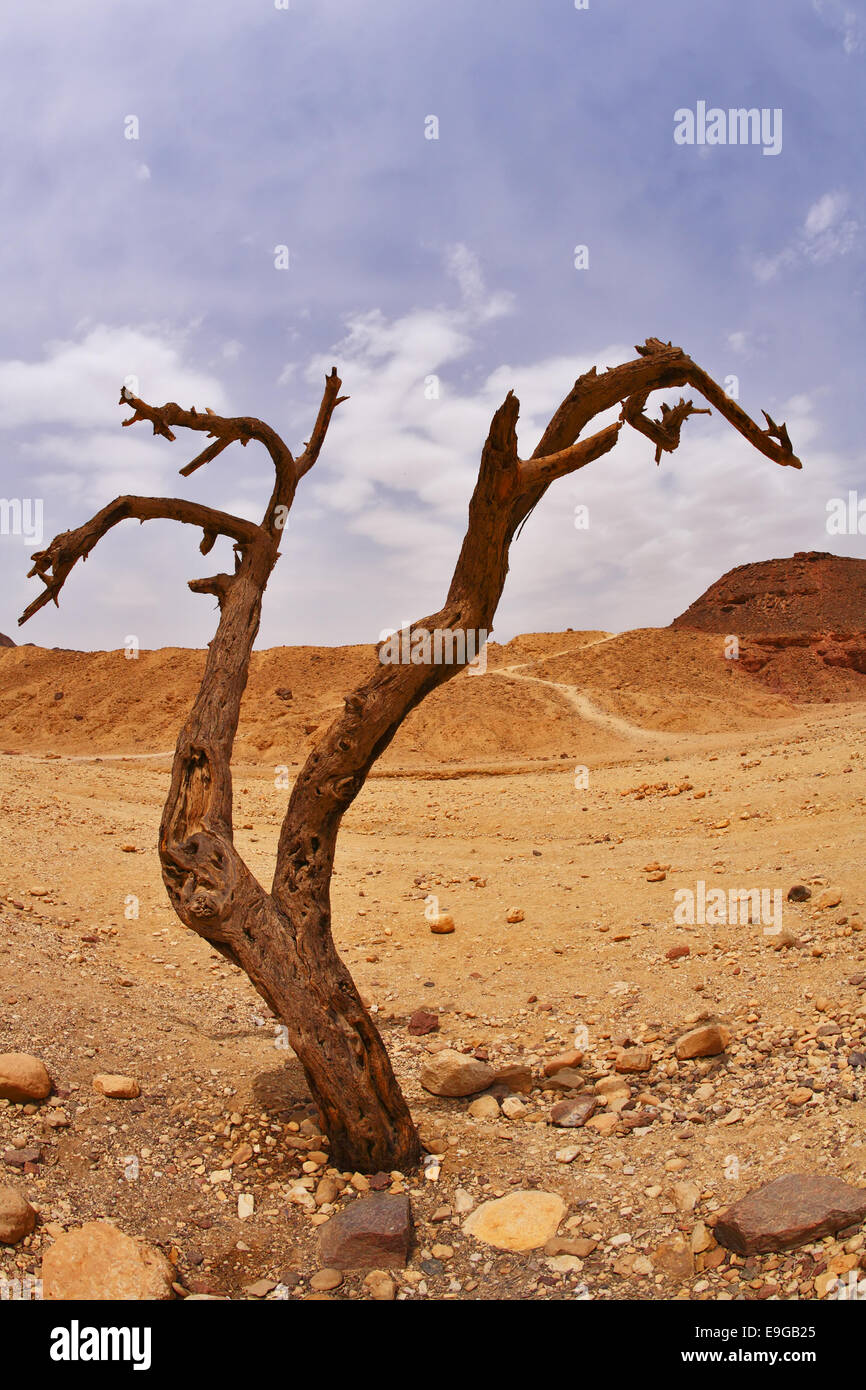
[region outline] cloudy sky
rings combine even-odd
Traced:
[[[180,495],[257,517],[271,488],[264,451],[235,445],[187,481],[176,471],[200,450],[201,437],[153,438],[148,425],[121,430],[120,384],[133,376],[145,400],[264,417],[296,448],[308,435],[326,370],[336,363],[351,400],[339,408],[322,457],[300,490],[266,600],[259,644],[363,642],[441,605],[460,544],[469,496],[490,417],[510,387],[521,397],[520,448],[525,456],[579,371],[628,359],[649,334],[680,344],[719,381],[737,377],[742,407],[786,419],[805,472],[781,469],[755,452],[715,415],[689,421],[680,450],[655,468],[650,443],[629,431],[613,453],[551,489],[516,543],[495,633],[503,641],[520,631],[666,624],[730,566],[813,548],[866,557],[866,535],[827,536],[827,500],[866,486],[863,465],[863,310],[866,27],[846,0],[588,0],[368,0],[169,0],[66,0],[65,4],[4,6],[0,19],[0,199],[2,497],[42,502],[45,544],[122,492]],[[8,508],[0,543],[0,632],[43,645],[115,649],[134,633],[143,647],[204,644],[213,633],[213,600],[189,593],[186,580],[228,566],[227,547],[203,559],[191,527],[124,522],[69,579],[61,600],[19,630],[15,619],[38,590],[25,576],[31,549]],[[674,113],[699,106],[781,112],[782,150],[766,155],[762,144],[677,144]],[[575,528],[577,506],[589,507],[589,528]]]

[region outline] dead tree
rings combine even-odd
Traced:
[[[70,571],[109,529],[125,518],[177,520],[201,528],[204,555],[221,535],[234,541],[235,571],[189,582],[192,591],[216,596],[220,614],[198,695],[179,736],[158,842],[164,883],[178,918],[243,970],[287,1030],[289,1040],[304,1068],[336,1166],[364,1171],[411,1170],[420,1161],[420,1140],[379,1035],[334,944],[331,927],[330,886],[338,828],[373,766],[412,709],[463,667],[468,635],[490,630],[507,574],[510,543],[516,531],[555,479],[574,472],[612,450],[626,424],[646,435],[656,446],[656,460],[678,446],[682,424],[696,409],[683,399],[654,421],[645,414],[646,398],[655,390],[687,386],[700,394],[762,453],[779,464],[800,468],[784,425],[761,428],[679,348],[650,338],[634,359],[598,374],[595,368],[581,376],[558,408],[530,459],[518,458],[516,434],[519,403],[511,391],[493,417],[470,504],[467,529],[444,606],[411,627],[454,634],[448,662],[376,665],[365,683],[346,698],[344,710],[311,751],[295,782],[280,832],[274,877],[269,891],[258,882],[233,845],[231,755],[265,588],[278,557],[282,528],[300,481],[316,462],[340,395],[341,381],[332,369],[309,442],[297,459],[269,426],[251,417],[225,418],[172,404],[154,408],[124,389],[120,400],[135,412],[123,425],[150,420],[155,433],[173,441],[175,426],[202,432],[214,441],[180,472],[185,476],[216,457],[234,441],[264,444],[275,468],[275,486],[259,525],[189,501],[129,496],[119,498],[78,529],[63,533],[31,558],[45,589],[25,610],[21,623],[58,595]],[[582,439],[591,420],[620,404],[618,420]]]

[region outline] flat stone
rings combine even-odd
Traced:
[[[718,1055],[724,1052],[733,1037],[731,1032],[724,1024],[707,1024],[692,1030],[681,1037],[676,1044],[676,1057],[681,1060]]]
[[[616,1058],[615,1065],[615,1070],[620,1073],[641,1073],[649,1070],[652,1065],[652,1056],[649,1047],[636,1047],[623,1049]]]
[[[12,1186],[0,1185],[0,1243],[14,1245],[31,1233],[35,1226],[36,1213],[20,1192]]]
[[[140,1096],[140,1088],[137,1082],[132,1078],[117,1074],[98,1074],[93,1077],[92,1085],[95,1091],[109,1098],[126,1099],[134,1099]]]
[[[473,1057],[445,1047],[436,1053],[425,1062],[421,1071],[420,1080],[422,1087],[432,1094],[449,1097],[459,1097],[474,1094],[486,1089],[492,1083],[495,1073],[489,1064]]]
[[[42,1159],[42,1149],[34,1146],[28,1146],[20,1149],[12,1149],[5,1152],[3,1156],[3,1161],[6,1166],[23,1169],[30,1165],[37,1165]]]
[[[38,1058],[22,1053],[0,1053],[0,1098],[19,1103],[43,1100],[52,1092],[52,1080],[45,1066]]]
[[[125,1234],[113,1225],[96,1221],[60,1235],[45,1253],[42,1263],[43,1296],[46,1300],[67,1301],[117,1300],[146,1301],[169,1299],[175,1275],[172,1266],[159,1251]]]
[[[584,1237],[568,1238],[553,1237],[545,1245],[544,1249],[547,1256],[569,1255],[581,1259],[586,1258],[594,1252],[598,1245],[598,1241]]]
[[[569,1128],[582,1127],[595,1112],[598,1105],[598,1097],[590,1094],[563,1100],[553,1105],[550,1114],[551,1123],[555,1126]]]
[[[682,1235],[675,1235],[661,1242],[652,1255],[652,1263],[656,1270],[669,1278],[679,1281],[691,1279],[694,1273],[694,1258],[690,1243],[686,1241]]]
[[[413,1219],[408,1195],[383,1193],[356,1200],[319,1227],[319,1248],[323,1266],[332,1269],[383,1269],[405,1267],[413,1243]]]
[[[276,1286],[275,1281],[266,1279],[260,1279],[248,1285],[244,1286],[244,1292],[247,1297],[252,1298],[265,1298]]]
[[[559,1070],[546,1081],[546,1089],[567,1091],[584,1088],[586,1084],[586,1079],[580,1071],[569,1067],[564,1067]]]
[[[565,1203],[558,1194],[535,1190],[518,1190],[502,1198],[484,1202],[473,1211],[463,1225],[464,1232],[487,1244],[503,1250],[524,1251],[541,1248],[554,1236],[567,1210]]]
[[[830,1175],[791,1174],[779,1178],[755,1190],[731,1206],[717,1221],[713,1234],[719,1243],[741,1255],[788,1250],[860,1223],[866,1218],[866,1188],[856,1187]]]
[[[838,906],[842,900],[842,894],[841,890],[834,888],[829,888],[820,894],[816,904],[818,909],[825,910]]]
[[[584,1058],[584,1052],[577,1050],[571,1050],[557,1055],[545,1062],[543,1070],[545,1076],[549,1077],[564,1069],[574,1069],[580,1066]]]
[[[408,1030],[411,1036],[423,1036],[439,1030],[440,1024],[439,1016],[419,1007],[410,1017],[408,1021]]]

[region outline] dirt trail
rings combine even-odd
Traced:
[[[541,658],[537,658],[503,667],[491,673],[510,679],[544,685],[560,694],[584,720],[629,738],[670,742],[670,733],[645,728],[606,711],[596,704],[575,685],[517,673],[522,671],[528,666],[537,665],[540,660],[550,660],[613,641],[620,634],[612,633],[591,641],[550,653]]]

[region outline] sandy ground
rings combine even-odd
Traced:
[[[799,705],[724,665],[716,636],[666,632],[641,645],[634,634],[559,634],[521,640],[495,653],[486,676],[460,677],[402,738],[345,818],[333,886],[335,937],[365,997],[374,1007],[415,1115],[444,1148],[439,1180],[391,1179],[412,1193],[419,1240],[409,1268],[397,1276],[400,1298],[821,1297],[821,1277],[844,1244],[827,1242],[745,1262],[714,1246],[713,1215],[753,1187],[785,1172],[829,1172],[866,1184],[866,1072],[849,1062],[866,1036],[866,832],[866,745],[862,702]],[[28,1243],[0,1251],[0,1275],[37,1274],[42,1248],[61,1229],[101,1215],[160,1245],[176,1264],[179,1288],[240,1295],[259,1279],[278,1287],[269,1297],[306,1296],[317,1264],[315,1219],[286,1199],[307,1152],[321,1153],[302,1076],[281,1048],[279,1030],[246,980],[173,917],[161,883],[155,846],[172,742],[156,700],[113,720],[104,666],[149,686],[144,667],[118,655],[15,652],[2,669],[0,1047],[42,1056],[59,1087],[54,1112],[0,1103],[0,1154],[23,1144],[43,1145],[42,1162],[16,1180],[42,1215]],[[430,1038],[410,1038],[406,1019],[419,1006],[440,1012],[440,1040],[533,1067],[582,1038],[588,1087],[613,1070],[619,1045],[647,1043],[653,1067],[630,1080],[632,1109],[655,1112],[636,1130],[558,1129],[546,1122],[557,1098],[538,1078],[516,1118],[473,1119],[466,1101],[428,1096],[417,1080]],[[569,1209],[559,1234],[594,1247],[584,1256],[501,1253],[463,1233],[458,1205],[530,1186],[560,1193]],[[255,751],[271,706],[250,715],[236,770],[236,844],[266,884],[288,791],[275,785],[276,752],[290,766],[314,732]],[[709,887],[781,890],[786,947],[760,923],[676,924],[676,891]],[[293,703],[319,700],[314,661],[262,652],[250,708],[274,685],[293,687]],[[677,1064],[672,1045],[693,1021],[709,1017],[726,1021],[735,1038],[723,1056]],[[106,1101],[91,1090],[94,1072],[133,1074],[143,1087],[140,1101]],[[694,1270],[671,1273],[656,1252],[677,1231],[695,1248]],[[321,660],[346,689],[370,652],[346,648]],[[457,922],[453,935],[431,935],[423,911],[430,894]],[[189,695],[197,654],[173,658],[176,688]],[[71,679],[76,662],[102,692],[104,710]],[[332,1297],[365,1297],[360,1275],[349,1274]],[[695,1209],[683,1211],[674,1183],[696,1183]],[[254,1215],[238,1219],[237,1195],[254,1194]],[[810,885],[811,901],[787,902],[793,883]],[[164,720],[176,724],[184,699],[174,695]],[[832,908],[816,906],[826,887],[842,895]],[[253,1154],[231,1167],[230,1158],[248,1139]],[[666,866],[661,881],[647,881],[651,864]],[[231,1180],[211,1181],[230,1162]]]

